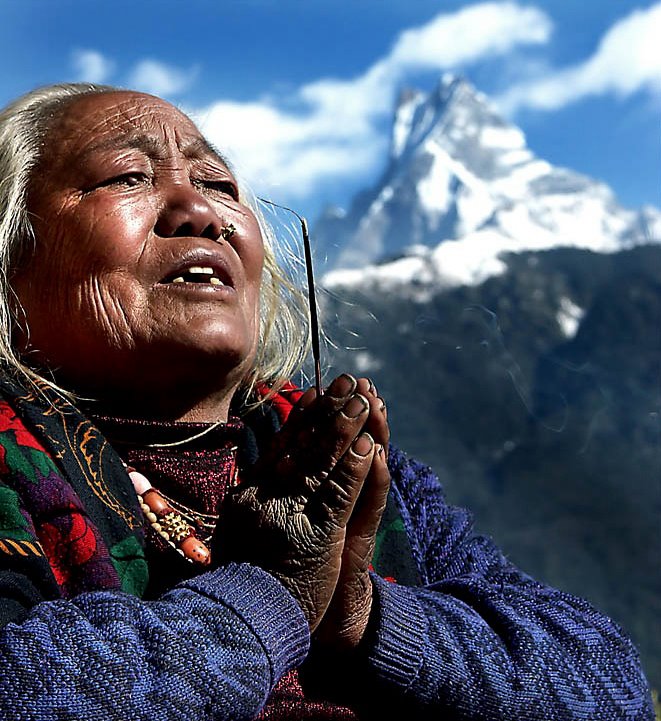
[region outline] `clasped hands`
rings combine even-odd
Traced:
[[[390,480],[386,459],[389,434],[385,405],[369,379],[340,375],[319,398],[313,388],[307,390],[293,409],[288,419],[240,486],[228,495],[222,507],[215,545],[221,562],[243,561],[258,565],[272,574],[284,585],[299,603],[318,642],[340,651],[355,648],[364,635],[372,605],[372,588],[369,571],[377,531],[386,502]]]

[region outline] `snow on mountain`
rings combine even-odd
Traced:
[[[398,286],[418,298],[439,288],[478,283],[506,269],[503,253],[567,246],[610,252],[661,238],[661,211],[650,206],[634,212],[619,205],[610,187],[568,169],[554,167],[528,150],[522,130],[506,122],[481,94],[463,79],[444,75],[436,90],[427,96],[417,91],[405,91],[400,98],[393,122],[390,163],[378,186],[357,196],[348,214],[330,210],[315,228],[315,239],[322,245],[333,269],[322,279],[326,287],[364,283],[385,287]]]

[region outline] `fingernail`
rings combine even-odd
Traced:
[[[342,374],[332,381],[327,390],[327,395],[337,398],[345,396],[352,392],[355,388],[357,383],[355,378],[348,374]]]
[[[376,452],[380,458],[381,457],[382,457],[384,453],[384,449],[383,445],[379,444],[377,447]]]
[[[354,453],[360,456],[364,456],[368,455],[372,448],[374,444],[372,437],[367,433],[362,433],[354,442],[352,448]]]
[[[361,394],[354,394],[346,403],[343,409],[343,413],[350,418],[354,418],[358,416],[368,408],[367,400]]]

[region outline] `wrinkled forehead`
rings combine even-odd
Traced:
[[[45,152],[49,155],[53,153],[64,158],[73,155],[89,154],[97,149],[137,145],[155,150],[169,147],[189,156],[213,156],[227,167],[227,161],[203,136],[191,118],[166,101],[151,95],[129,91],[114,91],[81,96],[70,101],[57,119],[47,135]]]

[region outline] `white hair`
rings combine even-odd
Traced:
[[[25,94],[0,111],[0,359],[8,370],[38,386],[45,384],[58,391],[71,395],[28,365],[12,345],[12,334],[17,324],[25,327],[29,319],[16,317],[23,312],[10,284],[12,272],[35,248],[34,232],[27,206],[27,194],[32,174],[39,163],[48,132],[62,115],[70,103],[84,95],[118,92],[120,88],[84,83],[48,85]],[[275,256],[276,239],[273,230],[262,214],[255,197],[245,184],[241,183],[241,200],[254,211],[260,226],[265,250],[265,260],[261,287],[259,343],[252,369],[244,380],[244,391],[251,392],[257,383],[265,383],[275,390],[301,368],[309,350],[309,324],[305,297],[285,263],[281,266]],[[290,254],[290,260],[295,264],[297,259]],[[287,258],[287,252],[279,254]]]

